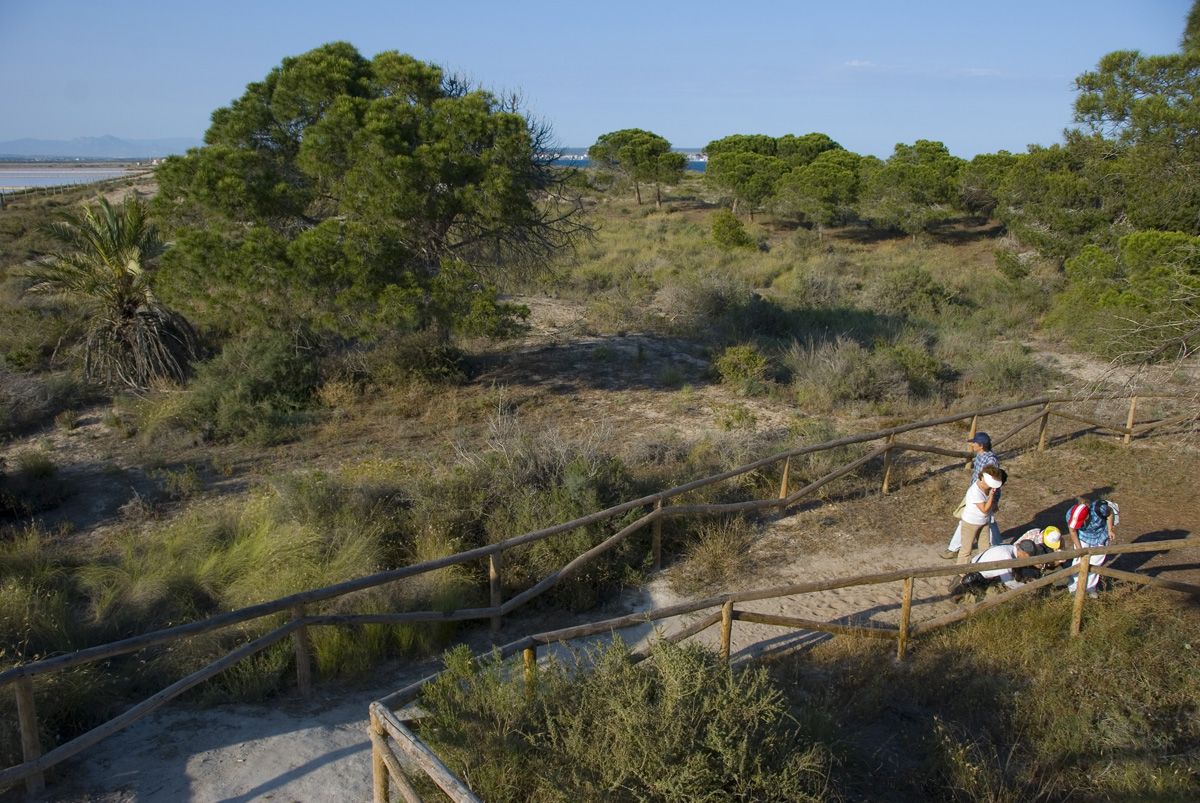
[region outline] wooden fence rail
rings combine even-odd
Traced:
[[[1169,551],[1181,548],[1200,548],[1200,537],[1069,550],[1041,556],[963,565],[922,567],[719,595],[565,629],[526,636],[498,650],[501,661],[521,651],[526,655],[526,677],[528,683],[537,645],[553,644],[653,623],[699,611],[719,608],[661,641],[677,642],[720,624],[718,655],[722,661],[730,661],[733,623],[739,621],[851,636],[897,640],[897,660],[904,660],[910,636],[926,634],[1027,596],[1073,574],[1079,575],[1074,598],[1070,635],[1078,637],[1089,572],[1142,584],[1168,588],[1200,597],[1200,586],[1090,564],[1086,557],[1096,554],[1112,555]],[[737,602],[766,600],[849,587],[887,583],[902,580],[900,623],[896,626],[829,622],[742,610],[735,607]],[[914,579],[962,574],[983,569],[1019,568],[1043,565],[1078,558],[1078,566],[1067,565],[1017,587],[943,615],[919,622],[910,621]],[[449,792],[444,774],[449,772],[426,745],[419,759],[413,745],[422,743],[403,723],[415,721],[394,715],[392,711],[415,702],[424,686],[439,677],[436,673],[370,704],[371,723],[387,715],[402,728],[402,740],[390,729],[400,748],[454,800],[462,799]],[[387,801],[389,779],[409,801],[404,789],[413,789],[386,739],[373,739],[373,767],[387,766],[388,775],[374,774],[375,801]],[[649,656],[649,648],[631,655],[635,663]],[[489,659],[483,654],[476,661]]]
[[[1170,393],[1134,396],[1045,397],[954,414],[790,449],[724,472],[699,479],[565,522],[456,554],[290,595],[197,621],[15,666],[0,672],[0,684],[15,684],[25,762],[0,771],[0,788],[24,778],[32,790],[46,769],[122,728],[189,688],[286,636],[294,637],[298,685],[303,695],[311,686],[311,669],[306,629],[313,626],[487,620],[495,633],[504,617],[541,595],[647,526],[651,527],[651,548],[656,566],[661,564],[661,522],[665,519],[692,516],[713,516],[771,510],[784,511],[823,487],[882,456],[890,469],[895,454],[910,451],[968,460],[970,452],[898,440],[897,435],[970,420],[973,432],[982,418],[1038,406],[1038,414],[1003,436],[1005,440],[1036,421],[1041,421],[1038,449],[1045,449],[1049,417],[1062,414],[1055,405],[1083,402],[1129,400],[1130,411],[1123,428],[1087,421],[1090,425],[1111,429],[1128,440],[1153,429],[1196,417],[1192,414],[1137,424],[1135,414],[1138,398],[1191,399]],[[279,614],[290,616],[290,622],[227,655],[95,729],[42,755],[30,678],[109,658]],[[447,567],[486,560],[490,607],[441,612],[421,611],[353,615],[304,615],[304,610],[322,602]],[[504,553],[511,549],[604,522],[645,507],[651,510],[508,601],[503,599]],[[782,463],[780,491],[776,498],[719,504],[667,504],[671,500],[700,489]],[[884,444],[792,492],[789,487],[792,458],[883,440]],[[931,576],[958,573],[948,569],[929,569]],[[884,470],[884,493],[891,473]],[[520,649],[536,648],[533,641]]]

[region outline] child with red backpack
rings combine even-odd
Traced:
[[[1098,499],[1090,503],[1081,497],[1067,512],[1066,521],[1073,549],[1104,546],[1115,541],[1114,526],[1119,523],[1119,508],[1115,503],[1105,499]],[[1087,593],[1092,596],[1096,596],[1100,575],[1089,571],[1087,582]],[[1089,565],[1102,565],[1106,559],[1107,555],[1090,555]],[[1077,575],[1073,575],[1067,590],[1073,593],[1077,586]],[[1070,565],[1075,566],[1080,563],[1077,557]]]

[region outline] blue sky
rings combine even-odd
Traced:
[[[1071,120],[1072,80],[1110,50],[1129,49],[1158,53],[1175,52],[1191,0],[1012,0],[1003,3],[848,0],[841,2],[653,2],[564,3],[412,1],[374,2],[114,0],[0,0],[0,141],[25,137],[59,139],[110,134],[124,138],[201,137],[213,109],[226,104],[288,56],[336,39],[350,41],[366,56],[392,48],[458,71],[493,89],[520,89],[532,111],[552,122],[560,145],[585,147],[606,131],[629,127],[649,128],[680,146],[697,146],[729,133],[826,133],[853,151],[887,156],[895,143],[923,138],[941,140],[958,156],[1058,142]]]

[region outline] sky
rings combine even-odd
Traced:
[[[799,134],[820,130],[853,151],[887,157],[896,143],[940,139],[958,156],[1054,144],[1072,122],[1073,80],[1111,50],[1133,49],[1152,54],[1176,52],[1191,0],[1012,0],[988,3],[873,0],[762,2],[687,2],[609,0],[604,3],[533,3],[516,0],[359,1],[183,0],[0,0],[0,141],[22,138],[57,139],[107,135],[130,139],[202,136],[213,110],[227,105],[284,59],[334,40],[349,41],[365,56],[396,49],[463,75],[492,90],[520,90],[530,111],[551,123],[560,146],[588,146],[602,133],[632,127],[650,130],[685,148],[733,133]]]

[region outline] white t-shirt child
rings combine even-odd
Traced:
[[[990,520],[989,515],[982,512],[979,506],[987,503],[987,493],[979,487],[979,482],[974,482],[968,489],[963,499],[964,507],[961,516],[962,521],[971,525],[978,525],[987,524]]]

